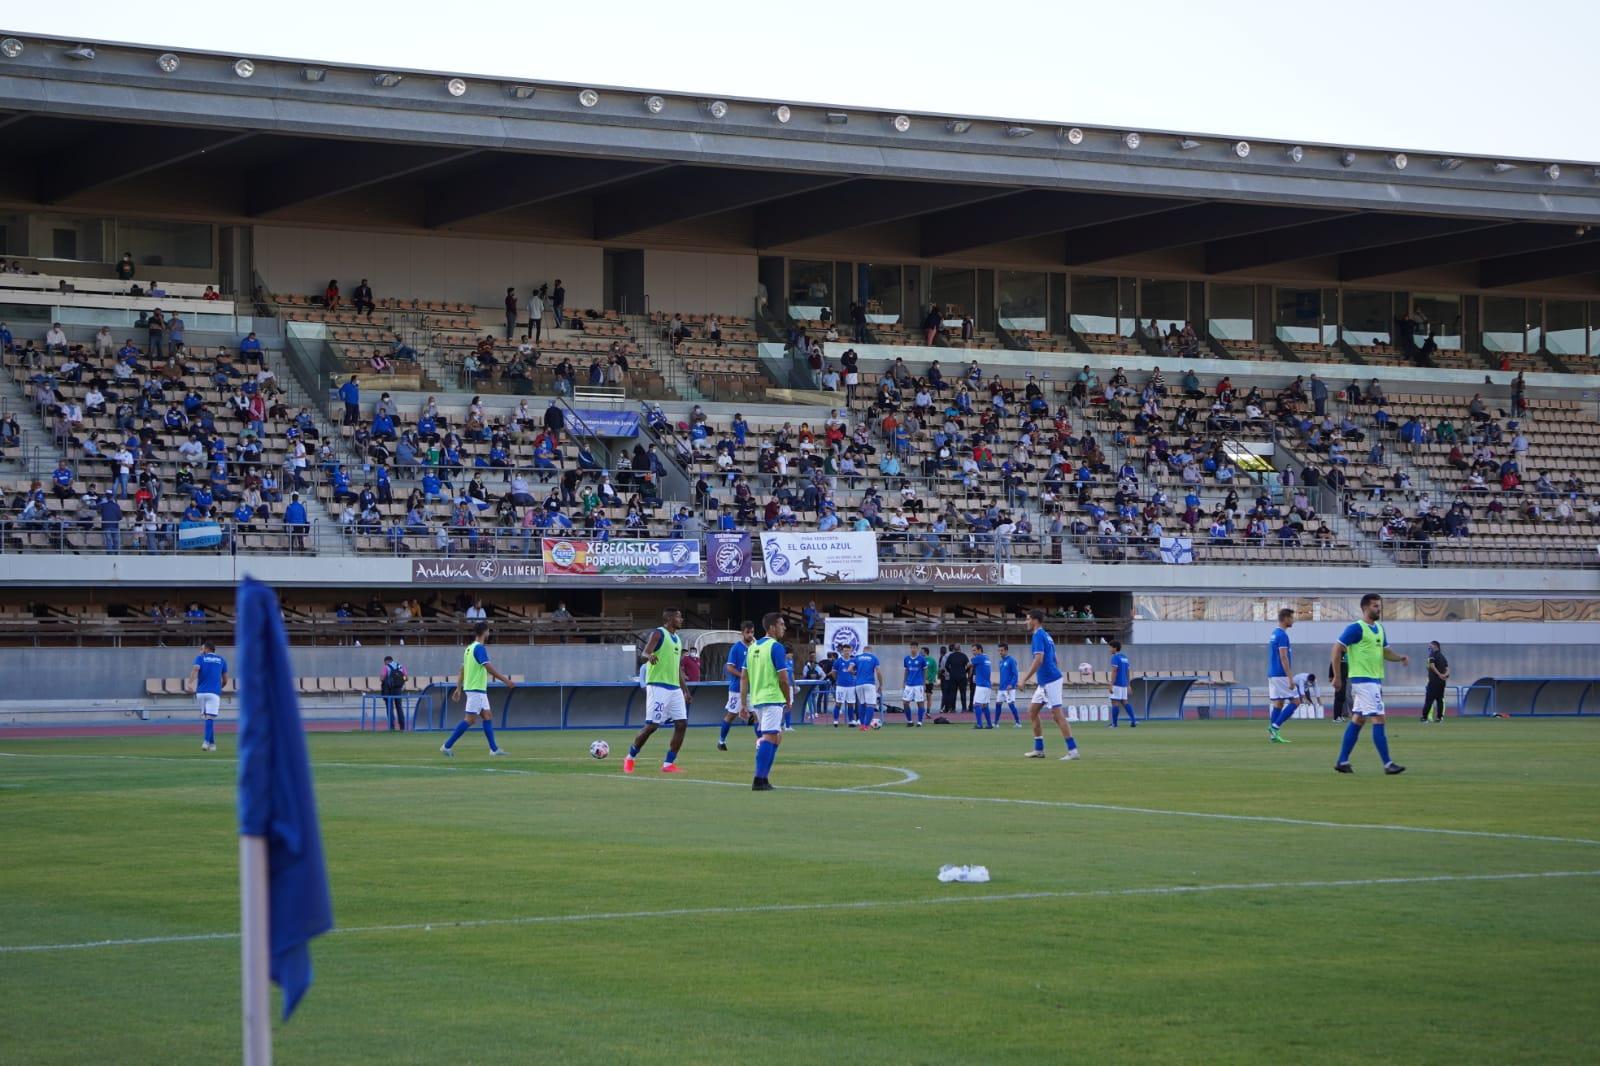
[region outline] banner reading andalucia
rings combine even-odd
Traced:
[[[876,534],[869,532],[777,532],[761,534],[766,580],[771,583],[818,583],[875,581],[879,578],[879,568]]]
[[[598,576],[697,579],[701,577],[701,554],[699,541],[686,539],[656,540],[635,539],[599,540],[576,538],[546,538],[541,541],[544,572],[547,577],[587,577]]]

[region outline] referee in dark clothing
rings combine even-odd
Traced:
[[[1430,641],[1427,659],[1427,678],[1421,722],[1425,723],[1430,722],[1430,711],[1432,711],[1432,721],[1437,723],[1442,721],[1446,686],[1449,678],[1449,665],[1438,641]]]

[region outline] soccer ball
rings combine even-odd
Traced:
[[[875,718],[870,727],[875,730],[880,730],[882,727],[882,722],[881,718]]]
[[[598,760],[602,760],[608,757],[609,753],[609,746],[607,742],[603,740],[596,740],[589,746],[589,752],[592,758]]]
[[[1093,671],[1091,666],[1088,662],[1083,662],[1078,665],[1078,672],[1082,675],[1086,676],[1091,675]]]

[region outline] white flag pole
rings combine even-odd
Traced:
[[[243,1066],[270,1066],[272,1059],[269,964],[270,960],[268,858],[267,839],[261,836],[240,835],[241,960],[243,1040]]]

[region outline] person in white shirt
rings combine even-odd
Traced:
[[[483,620],[487,618],[486,611],[481,600],[477,600],[466,610],[466,618],[469,620]]]
[[[92,385],[84,397],[84,405],[89,414],[99,414],[104,412],[106,404],[105,396]]]
[[[93,341],[93,350],[96,355],[111,355],[114,350],[114,344],[109,326],[102,326],[96,334]]]
[[[716,315],[713,314],[708,317],[705,327],[707,335],[719,348],[721,345],[721,332],[720,323]]]
[[[840,378],[837,372],[832,366],[828,366],[825,370],[822,377],[822,388],[827,391],[838,391]]]
[[[65,349],[67,345],[67,338],[60,324],[55,322],[45,335],[45,342],[47,349]]]

